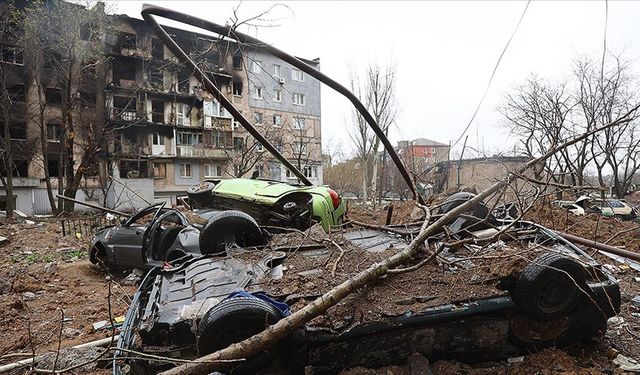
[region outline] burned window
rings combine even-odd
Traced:
[[[61,54],[56,52],[51,51],[51,52],[45,54],[44,67],[46,69],[53,70],[57,69],[59,65],[63,63],[63,58]]]
[[[25,87],[24,85],[7,85],[7,86],[6,90],[9,97],[12,102],[26,102]]]
[[[155,59],[159,60],[163,60],[164,58],[164,44],[158,39],[153,38],[152,41],[152,57]]]
[[[234,55],[232,59],[234,69],[242,70],[243,64],[243,57],[241,52],[239,51],[237,51]]]
[[[139,160],[124,160],[120,161],[119,168],[120,178],[149,178],[149,173],[147,165],[147,161]]]
[[[0,62],[18,65],[24,65],[24,60],[22,51],[16,47],[7,45],[0,45]]]
[[[95,93],[91,93],[83,91],[80,91],[80,102],[82,107],[94,108],[96,104],[96,97]]]
[[[165,121],[164,117],[165,103],[162,101],[155,101],[155,100],[151,102],[152,106],[152,122],[157,123],[164,123]]]
[[[159,91],[163,91],[164,89],[164,72],[159,68],[151,68],[149,72],[149,79],[152,90]]]
[[[57,88],[47,88],[46,87],[45,92],[46,103],[52,105],[62,105],[62,90]]]
[[[137,119],[137,102],[135,97],[131,97],[113,96],[113,107],[112,118],[115,119],[127,121],[132,121]]]
[[[136,60],[125,58],[117,58],[112,61],[113,73],[113,83],[119,86],[129,87],[135,84],[136,78]]]
[[[60,177],[59,161],[54,159],[49,158],[47,161],[47,166],[48,172],[50,177]]]
[[[14,159],[10,166],[11,172],[12,177],[28,177],[28,162],[25,160]],[[5,163],[0,163],[0,175],[7,176],[6,170]],[[0,195],[0,209],[2,209],[2,204],[4,203],[1,199],[5,197]]]
[[[120,47],[121,50],[132,49],[136,49],[137,47],[137,38],[135,34],[127,33],[120,33],[119,37]]]
[[[48,141],[55,142],[60,142],[62,138],[62,128],[60,124],[52,123],[47,123],[46,126],[46,138]]]
[[[243,89],[243,85],[242,82],[234,81],[233,81],[232,85],[233,91],[233,95],[238,96],[242,96]]]
[[[189,93],[189,86],[191,74],[188,71],[182,70],[178,72],[178,90],[183,93]]]
[[[26,123],[22,122],[13,122],[9,124],[9,129],[10,139],[17,140],[26,140]],[[4,124],[0,124],[0,137],[4,137]]]

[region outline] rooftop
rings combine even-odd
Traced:
[[[443,147],[447,147],[450,145],[439,142],[425,138],[419,138],[409,141],[406,140],[398,142],[398,147],[406,147],[410,145],[413,146],[428,146]]]

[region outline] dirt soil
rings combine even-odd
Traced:
[[[93,331],[92,323],[109,319],[109,300],[113,317],[124,316],[136,286],[123,285],[124,274],[113,275],[110,300],[107,274],[91,266],[87,258],[88,239],[62,235],[59,219],[42,219],[34,225],[0,218],[0,235],[9,239],[0,246],[0,304],[3,313],[0,319],[0,366],[24,357],[1,358],[6,354],[27,353],[34,351],[39,354],[74,345],[110,336],[110,330]],[[409,310],[417,311],[445,300],[463,302],[467,299],[503,292],[493,287],[495,278],[507,275],[523,265],[502,261],[489,264],[478,263],[471,269],[454,274],[448,273],[446,267],[431,265],[416,273],[391,275],[378,281],[374,288],[364,288],[313,322],[335,329],[344,329],[355,322],[395,314]],[[640,273],[596,253],[596,258],[611,269],[620,281],[623,299],[620,321],[611,323],[605,337],[564,350],[550,349],[527,355],[521,360],[489,362],[473,364],[450,361],[439,361],[431,364],[434,374],[623,374],[611,360],[618,354],[638,360],[640,356],[640,310],[631,303],[631,299],[640,294]],[[269,285],[275,293],[319,294],[398,249],[374,254],[361,252],[335,233],[334,239],[344,251],[330,244],[328,252],[311,258],[298,253],[291,256],[282,279]],[[584,217],[567,216],[564,211],[547,207],[537,207],[526,217],[549,227],[604,242],[613,237],[608,243],[640,253],[639,224],[591,215]],[[375,210],[350,207],[349,218],[371,223],[384,224],[387,212],[380,208]],[[393,225],[411,222],[415,204],[409,201],[394,203]],[[349,369],[343,374],[410,374],[407,364],[376,369]],[[276,238],[274,245],[298,246],[303,238],[298,233]],[[107,369],[89,369],[80,373],[109,374]],[[321,240],[324,235],[321,230],[313,230],[309,236]],[[522,247],[510,246],[505,251],[520,252]],[[417,293],[428,285],[429,294]],[[298,308],[304,303],[301,299],[293,308]],[[308,238],[304,242],[316,243]],[[24,369],[14,373],[25,373]]]
[[[6,244],[0,244],[0,261],[3,266],[0,270],[0,308],[3,312],[0,318],[0,325],[3,329],[0,335],[0,357],[10,353],[28,353],[22,357],[2,358],[0,365],[29,357],[29,352],[39,354],[56,350],[59,344],[62,348],[112,336],[110,329],[94,330],[93,323],[109,320],[109,301],[113,319],[126,313],[135,286],[121,285],[124,274],[114,275],[109,299],[109,283],[104,272],[93,267],[88,260],[87,254],[89,243],[88,239],[71,235],[63,236],[59,219],[48,219],[29,225],[17,220],[4,219],[0,223],[0,236],[9,238]],[[110,373],[106,370],[91,370],[95,373]],[[65,364],[60,360],[58,366]],[[16,370],[20,373],[26,370]]]

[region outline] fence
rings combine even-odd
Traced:
[[[97,230],[108,225],[114,224],[120,218],[110,219],[105,216],[93,216],[95,217],[63,219],[61,221],[63,236],[73,235],[76,236],[80,235],[82,237],[87,238],[93,236]]]

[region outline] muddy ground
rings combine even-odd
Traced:
[[[124,315],[136,285],[123,285],[126,274],[111,275],[111,284],[107,279],[108,275],[92,266],[88,260],[88,239],[62,235],[59,219],[43,219],[33,224],[25,224],[23,220],[0,219],[0,235],[9,239],[0,245],[0,304],[2,311],[0,318],[0,366],[36,353],[42,353],[110,336],[109,329],[93,330],[93,323]],[[623,297],[621,313],[622,323],[611,324],[605,337],[592,342],[579,344],[565,350],[551,349],[525,356],[522,360],[467,364],[451,361],[441,361],[431,364],[434,374],[579,374],[624,373],[611,361],[618,353],[633,359],[640,359],[640,311],[631,304],[631,299],[640,293],[639,273],[596,253],[598,261],[608,264],[620,281]],[[461,300],[501,291],[487,289],[482,283],[517,266],[506,263],[501,267],[478,267],[472,272],[464,272],[453,276],[437,265],[430,265],[416,275],[402,274],[380,280],[375,288],[360,291],[357,296],[349,298],[325,315],[315,322],[343,330],[353,323],[342,319],[348,315],[364,319],[428,307],[439,303],[440,299]],[[283,279],[272,284],[273,291],[283,293],[320,293],[370,264],[384,257],[395,250],[374,254],[360,254],[352,248],[342,248],[344,254],[336,248],[327,256],[291,262],[293,269],[285,270]],[[565,211],[544,207],[538,207],[526,216],[553,229],[565,231],[640,252],[640,230],[638,224],[590,215],[580,218],[566,215]],[[386,219],[386,211],[380,208],[373,210],[351,207],[349,219],[382,224]],[[379,369],[350,369],[343,374],[410,374],[411,367],[407,364]],[[392,225],[412,221],[411,214],[415,206],[412,202],[395,203]],[[417,277],[424,284],[432,287],[424,298],[406,302],[416,295],[409,289]],[[300,276],[300,271],[322,269],[321,277]],[[103,369],[87,369],[77,373],[110,373]],[[314,232],[311,236],[320,236],[322,232]],[[389,291],[393,291],[393,298],[389,298]],[[338,234],[335,241],[341,244]],[[293,235],[290,243],[297,241]]]

